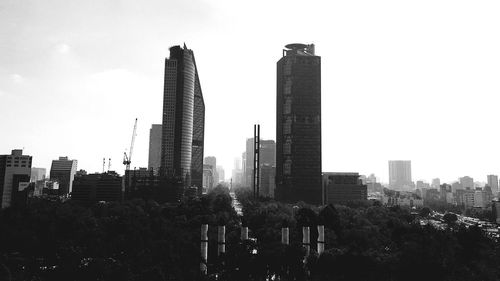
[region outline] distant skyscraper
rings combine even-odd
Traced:
[[[314,45],[296,44],[288,44],[283,51],[283,57],[277,62],[277,86],[276,165],[276,199],[291,202],[302,201],[313,204],[322,204],[321,131],[321,57],[315,55]]]
[[[193,51],[184,46],[175,46],[170,48],[170,58],[165,60],[164,95],[161,150],[161,175],[171,178],[175,178],[181,181],[183,188],[191,186],[197,186],[199,195],[202,189],[203,165],[204,131],[205,107]],[[175,190],[177,200],[184,190]]]
[[[389,187],[399,189],[407,187],[408,188],[413,186],[411,171],[411,161],[401,160],[390,160],[389,163]]]
[[[158,171],[161,164],[161,143],[162,129],[162,125],[160,124],[152,124],[150,131],[149,147],[148,168],[152,169],[156,172]]]
[[[438,187],[439,189],[441,185],[440,180],[439,178],[434,178],[432,181],[431,187],[432,185],[432,187],[437,189]]]
[[[53,159],[50,172],[50,179],[55,180],[59,183],[59,195],[66,195],[72,192],[72,187],[75,174],[77,170],[77,160],[71,160],[66,157],[59,157],[58,161]]]
[[[208,156],[204,158],[204,162],[203,163],[207,165],[210,165],[212,170],[212,174],[214,186],[218,186],[217,185],[219,181],[219,177],[217,171],[217,164],[216,157],[212,156]],[[203,168],[206,169],[206,168],[207,167]]]
[[[266,165],[272,167],[276,166],[276,144],[274,140],[260,140],[260,166]],[[247,187],[252,187],[253,185],[254,147],[254,138],[248,138],[246,142],[246,150],[244,160],[245,167],[244,171],[245,175],[245,183]]]
[[[493,194],[496,195],[500,192],[499,187],[499,183],[498,176],[496,175],[488,175],[487,178],[488,185],[489,185],[491,189]]]
[[[11,155],[0,155],[0,190],[1,200],[0,204],[2,209],[10,206],[17,193],[22,190],[22,186],[26,186],[30,181],[31,174],[32,156],[27,155],[23,155],[22,150],[12,150]]]
[[[30,181],[33,182],[34,182],[45,179],[46,175],[46,169],[44,168],[31,168],[31,174]]]
[[[461,185],[463,189],[467,189],[474,190],[474,182],[473,178],[466,176],[459,178],[459,180]]]
[[[217,168],[216,168],[218,176],[218,180],[219,182],[224,181],[225,181],[225,171],[223,167],[224,166],[218,165],[217,164]]]

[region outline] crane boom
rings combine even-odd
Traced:
[[[137,126],[137,117],[135,120],[133,131],[130,148],[128,156],[126,152],[124,152],[124,157],[123,164],[126,165],[126,170],[130,170],[130,166],[132,158],[133,149],[135,141],[136,132]]]
[[[132,159],[133,150],[134,146],[136,133],[137,125],[137,117],[135,120],[133,131],[131,143],[129,153],[129,161],[133,160]]]

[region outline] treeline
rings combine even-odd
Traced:
[[[237,190],[237,196],[243,207],[244,216],[239,218],[232,207],[228,188],[219,187],[201,198],[186,200],[176,205],[160,204],[153,201],[135,200],[119,203],[96,204],[90,208],[83,208],[69,201],[64,203],[41,200],[32,201],[27,208],[9,208],[0,211],[0,280],[256,280],[500,280],[500,244],[485,237],[479,228],[473,227],[467,229],[456,226],[446,230],[438,230],[430,226],[420,226],[414,215],[405,209],[384,207],[366,203],[354,202],[348,206],[330,205],[319,208],[300,203],[295,206],[264,199],[254,200],[246,189]],[[202,223],[209,223],[208,276],[200,276],[200,227]],[[226,255],[217,256],[217,225],[226,225]],[[317,224],[325,225],[326,251],[319,256],[316,252]],[[307,258],[302,244],[302,226],[311,226],[311,253]],[[284,225],[290,228],[290,245],[281,245],[281,229]],[[251,240],[240,242],[240,223],[249,227]]]
[[[90,208],[83,208],[69,201],[63,203],[44,200],[33,200],[27,208],[8,208],[0,211],[0,280],[199,280],[200,256],[200,226],[202,222],[214,225],[221,223],[227,224],[229,233],[239,232],[237,215],[231,205],[231,198],[227,189],[219,186],[209,194],[197,199],[187,200],[175,205],[160,205],[153,201],[134,200],[122,203],[108,203],[95,205]],[[211,244],[216,245],[216,230],[213,226],[210,230]],[[216,260],[216,248],[212,247],[209,251],[209,259]]]
[[[251,235],[257,238],[260,258],[255,269],[266,269],[266,276],[285,276],[287,280],[500,280],[500,244],[487,238],[478,227],[466,228],[456,225],[444,230],[439,230],[429,225],[421,226],[418,219],[409,210],[398,207],[387,208],[376,204],[356,204],[355,208],[347,206],[331,205],[321,208],[316,208],[300,203],[295,206],[278,203],[271,200],[253,200],[250,193],[245,190],[238,190],[238,197],[243,206],[244,218],[251,230]],[[299,262],[305,258],[305,252],[299,250],[302,239],[302,226],[311,226],[311,253],[302,267]],[[317,234],[316,224],[325,224],[326,251],[319,256],[315,253]],[[281,228],[284,224],[290,226],[290,247],[284,247],[280,244]],[[286,275],[293,272],[293,276]]]

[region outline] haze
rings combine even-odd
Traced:
[[[438,177],[447,182],[466,175],[485,181],[487,174],[500,174],[498,140],[498,96],[500,92],[500,39],[498,35],[500,7],[499,1],[449,1],[439,0],[407,1],[275,1],[193,0],[171,1],[50,1],[0,0],[0,154],[9,154],[11,149],[24,148],[26,154],[33,155],[33,167],[50,168],[51,160],[63,155],[78,160],[78,168],[93,172],[102,170],[102,157],[112,158],[112,169],[123,172],[122,155],[130,144],[134,119],[139,118],[132,167],[147,167],[149,132],[152,123],[161,123],[164,61],[170,46],[186,43],[195,54],[206,105],[205,156],[214,155],[230,175],[234,157],[240,156],[245,147],[245,139],[253,135],[253,124],[260,123],[262,139],[275,139],[276,65],[285,44],[297,42],[316,44],[316,54],[322,56],[322,101],[323,171],[354,171],[363,174],[374,173],[384,181],[388,178],[388,159],[412,160],[413,180]]]

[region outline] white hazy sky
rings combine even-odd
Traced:
[[[285,44],[296,42],[316,44],[316,53],[322,57],[322,101],[323,171],[355,171],[365,174],[374,173],[384,181],[388,179],[388,159],[412,160],[413,179],[431,180],[435,176],[448,182],[466,174],[484,182],[487,174],[500,174],[499,108],[500,76],[500,0],[426,0],[412,1],[390,0],[309,1],[169,0],[141,1],[0,0],[0,154],[9,154],[11,149],[25,147],[25,153],[33,156],[33,166],[50,168],[51,160],[61,156],[77,159],[79,168],[92,172],[102,170],[102,157],[112,158],[112,169],[123,171],[122,156],[130,141],[134,119],[139,119],[132,166],[147,166],[149,131],[152,123],[161,123],[164,61],[170,46],[185,43],[195,52],[206,106],[205,155],[215,155],[229,175],[235,158],[244,150],[246,138],[252,136],[254,123],[261,123],[262,139],[275,139],[276,65]]]

